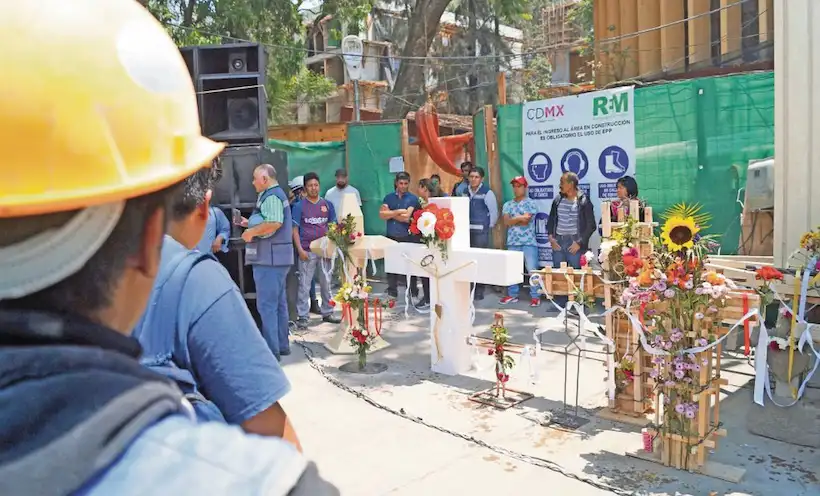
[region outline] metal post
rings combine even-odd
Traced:
[[[354,121],[360,121],[360,102],[359,85],[359,81],[356,79],[353,80],[354,100]]]

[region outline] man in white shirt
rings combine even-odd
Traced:
[[[348,185],[348,174],[346,169],[342,168],[337,170],[335,174],[336,180],[336,185],[328,190],[325,195],[325,200],[331,202],[337,215],[340,215],[342,211],[342,202],[344,195],[350,193],[355,194],[360,208],[362,204],[359,191],[355,187]],[[341,222],[343,218],[339,217],[338,221]]]

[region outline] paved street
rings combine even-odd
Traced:
[[[536,424],[548,410],[561,411],[564,388],[564,356],[554,352],[542,353],[535,364],[539,377],[533,382],[521,367],[514,369],[510,387],[535,393],[535,398],[503,412],[471,402],[467,395],[490,386],[492,358],[483,355],[479,370],[456,378],[430,373],[427,316],[412,313],[406,320],[400,307],[395,308],[391,321],[385,323],[383,334],[392,346],[371,355],[370,361],[386,363],[390,368],[380,375],[368,376],[341,373],[337,368],[354,357],[330,355],[321,345],[334,335],[335,325],[317,324],[301,336],[327,374],[385,406],[496,447],[559,464],[568,473],[641,494],[777,494],[801,495],[820,494],[820,453],[752,435],[745,429],[745,413],[751,406],[748,363],[728,357],[723,361],[729,383],[722,396],[721,419],[729,433],[709,459],[747,469],[739,485],[675,470],[625,456],[641,447],[638,428],[595,418],[596,410],[605,404],[604,368],[599,344],[590,339],[588,358],[568,360],[567,398],[572,406],[575,402],[575,370],[581,370],[578,384],[579,416],[590,421],[573,432]],[[323,473],[347,495],[375,496],[385,494],[446,495],[459,490],[471,495],[526,494],[594,495],[611,493],[527,462],[503,454],[389,413],[332,384],[308,363],[299,345],[293,344],[293,354],[282,361],[294,388],[284,403],[295,424],[306,452],[318,462]],[[558,352],[569,339],[546,305],[534,311],[524,304],[500,308],[492,291],[479,306],[475,331],[486,335],[493,313],[501,308],[514,342],[531,343],[534,328],[548,328],[543,337],[544,346]]]

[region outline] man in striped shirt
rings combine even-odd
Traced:
[[[552,257],[554,267],[558,268],[564,261],[569,266],[579,269],[581,257],[589,248],[589,241],[596,228],[594,209],[587,195],[578,188],[578,176],[571,172],[566,172],[560,178],[560,194],[553,201],[547,224],[547,231],[553,252]]]
[[[245,263],[252,266],[256,290],[256,304],[261,317],[263,326],[262,333],[269,347],[276,357],[290,354],[286,285],[286,278],[294,259],[291,234],[291,211],[287,196],[276,180],[276,169],[269,164],[261,164],[254,170],[253,184],[258,194],[256,206],[250,218],[242,221],[242,225],[249,227],[242,235],[245,245]]]

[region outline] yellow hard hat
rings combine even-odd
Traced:
[[[137,197],[168,187],[208,165],[224,146],[201,136],[194,86],[180,52],[158,21],[134,0],[23,0],[4,3],[0,10],[0,36],[4,41],[0,56],[3,78],[0,94],[0,218],[43,214],[76,209]]]

